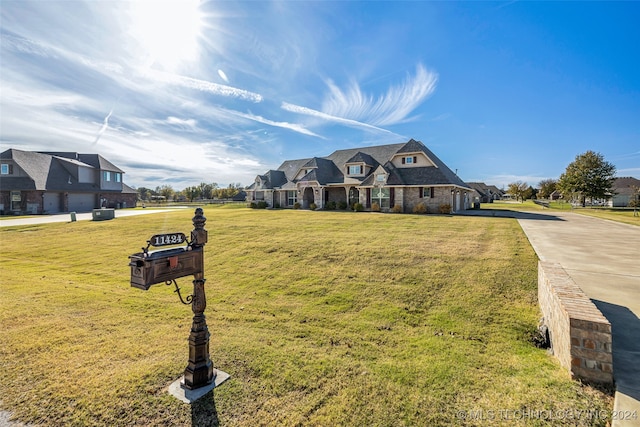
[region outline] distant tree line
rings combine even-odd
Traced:
[[[549,199],[554,191],[559,191],[565,200],[578,202],[585,206],[587,200],[594,200],[605,199],[613,193],[613,183],[615,179],[616,167],[612,164],[606,161],[602,155],[593,151],[588,151],[576,156],[575,160],[568,165],[565,171],[558,180],[552,179],[547,179],[540,181],[538,190],[533,188],[525,182],[517,181],[508,185],[507,192],[517,199],[522,201],[536,198]]]
[[[221,187],[216,183],[203,183],[196,186],[191,186],[179,191],[174,190],[171,185],[164,185],[156,187],[155,190],[144,187],[137,188],[138,196],[140,200],[147,201],[155,200],[178,201],[186,201],[220,199],[230,199],[239,193],[243,188],[240,183],[230,183],[226,188]]]

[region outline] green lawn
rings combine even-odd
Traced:
[[[211,356],[215,366],[231,374],[232,379],[194,406],[181,403],[167,393],[165,388],[183,373],[188,354],[188,337],[192,313],[166,285],[155,285],[147,292],[130,287],[128,259],[152,234],[191,230],[192,211],[178,211],[98,222],[88,221],[0,229],[1,252],[0,347],[2,406],[24,421],[44,425],[222,425],[229,426],[284,425],[430,425],[514,425],[514,418],[501,420],[498,411],[611,411],[611,396],[574,381],[547,352],[530,343],[540,316],[536,298],[537,259],[516,220],[474,217],[246,209],[235,207],[206,207],[209,242],[205,248],[207,320],[211,334]],[[515,425],[605,425],[605,419],[565,417],[542,421],[519,417]],[[494,416],[490,422],[460,415],[482,410]],[[189,278],[177,282],[188,291]]]

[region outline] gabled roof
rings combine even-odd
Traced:
[[[276,170],[271,170],[264,176],[266,183],[266,188],[272,188],[279,187],[286,183],[287,180],[284,172]]]
[[[12,159],[16,166],[23,170],[27,176],[3,176],[0,180],[0,189],[7,190],[78,191],[94,192],[98,190],[104,192],[116,191],[121,192],[120,190],[101,189],[98,183],[78,183],[77,168],[81,167],[125,173],[98,154],[57,153],[26,151],[10,149],[0,153],[0,159]],[[123,186],[123,190],[131,189]]]
[[[348,163],[364,163],[372,167],[374,172],[381,164],[388,175],[386,185],[400,186],[405,185],[452,185],[464,188],[470,188],[433,153],[422,142],[412,139],[405,143],[391,144],[340,150],[335,151],[327,157],[317,157],[286,161],[277,169],[285,174],[287,182],[281,188],[295,188],[296,176],[302,169],[312,169],[299,181],[316,181],[321,185],[343,183],[345,167]],[[434,166],[401,168],[394,167],[390,160],[395,156],[402,153],[421,153],[430,159]],[[373,185],[373,174],[369,174],[360,184],[364,186]]]
[[[321,158],[313,158],[313,163],[315,166],[310,172],[300,179],[300,181],[316,181],[321,185],[333,183],[343,182],[344,178],[343,174],[333,162],[327,159]],[[304,167],[311,167],[308,162]]]
[[[360,151],[359,151],[345,163],[348,163],[346,164],[353,163],[363,163],[370,166],[375,167],[378,165],[378,162],[369,155]]]
[[[403,144],[405,145],[397,151],[396,154],[407,153],[423,152],[426,147],[420,142],[413,139],[410,139],[407,143]]]
[[[633,177],[620,177],[614,179],[612,186],[614,194],[618,194],[629,195],[634,194],[634,191],[633,187],[640,187],[640,180]]]
[[[40,152],[41,154],[45,154],[81,163],[85,166],[90,166],[102,170],[125,173],[120,169],[114,165],[99,154],[85,154],[73,152]]]
[[[298,173],[305,163],[312,159],[298,159],[296,160],[288,160],[284,162],[280,165],[277,170],[284,172],[286,177],[287,181],[293,181]]]
[[[0,153],[0,158],[13,160],[17,166],[24,170],[28,177],[3,177],[0,181],[0,187],[4,190],[12,189],[15,190],[45,190],[48,176],[51,168],[52,160],[51,156],[35,152],[24,151],[15,149],[10,149]]]
[[[400,144],[395,144],[375,146],[341,150],[337,150],[327,157],[326,158],[334,162],[337,167],[342,168],[353,157],[360,152],[369,156],[379,164],[385,164],[405,143]]]

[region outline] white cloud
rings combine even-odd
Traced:
[[[167,123],[171,125],[173,125],[184,128],[196,128],[198,122],[194,119],[181,119],[173,116],[169,116],[167,119]]]
[[[292,104],[286,102],[282,102],[281,107],[283,109],[290,112],[306,115],[322,119],[328,121],[343,124],[352,127],[361,128],[378,131],[386,133],[393,133],[388,130],[354,120],[338,117],[305,107]]]
[[[298,124],[285,122],[278,122],[267,119],[260,116],[247,113],[243,113],[235,111],[228,111],[231,113],[244,118],[257,122],[265,124],[272,126],[277,127],[288,129],[296,132],[310,136],[318,137],[323,139],[325,138],[307,129],[303,126]]]
[[[227,76],[222,69],[218,69],[218,75],[227,83],[229,83],[229,80]]]
[[[389,88],[386,94],[377,98],[371,95],[363,94],[357,82],[352,82],[349,88],[343,91],[331,80],[327,82],[330,92],[323,103],[322,111],[331,116],[341,117],[369,123],[378,126],[391,125],[408,121],[408,115],[414,110],[428,97],[435,91],[438,78],[437,74],[426,70],[423,65],[418,64],[415,77],[408,76],[403,84]]]
[[[198,79],[150,69],[148,68],[140,68],[140,74],[157,82],[165,83],[210,93],[216,95],[232,97],[256,103],[264,101],[262,95],[242,89]]]

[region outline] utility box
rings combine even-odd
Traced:
[[[160,283],[166,283],[178,278],[203,272],[203,247],[183,247],[147,252],[141,252],[129,256],[131,271],[131,286],[144,290],[148,290],[150,286]]]
[[[109,208],[104,208],[102,209],[94,209],[92,212],[92,218],[94,221],[115,219],[115,209]]]

